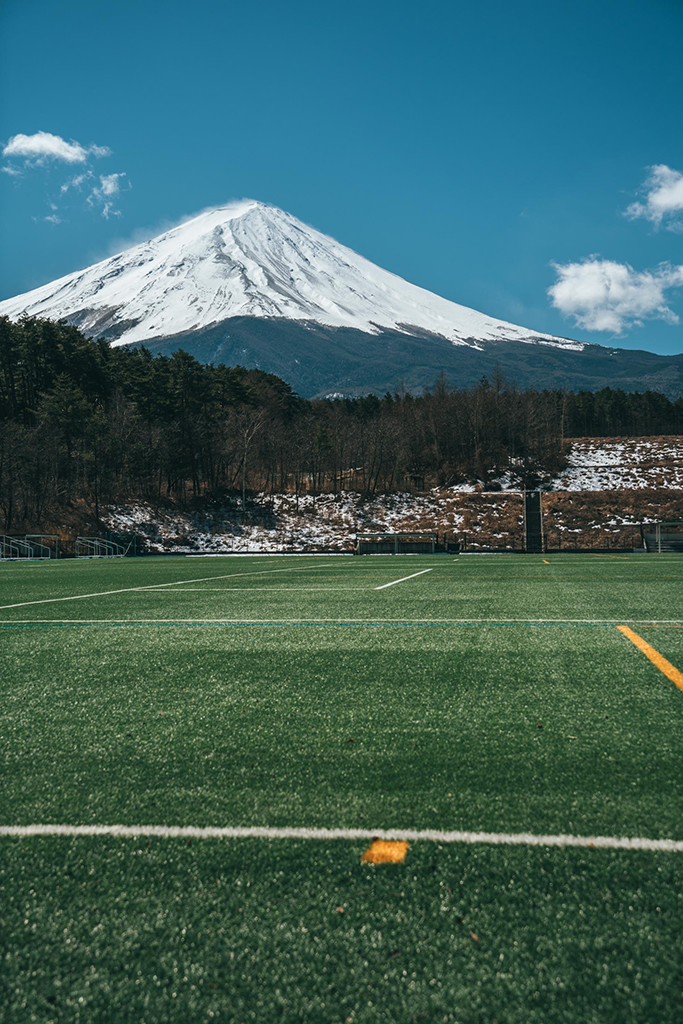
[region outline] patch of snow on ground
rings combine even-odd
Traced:
[[[611,439],[580,439],[572,442],[568,460],[568,468],[559,474],[554,481],[552,489],[562,491],[592,491],[653,488],[660,489],[683,489],[683,437]]]
[[[115,532],[136,532],[145,539],[147,549],[152,552],[203,553],[352,550],[357,533],[369,532],[426,531],[455,534],[463,521],[463,516],[456,507],[457,494],[435,491],[427,495],[399,493],[378,496],[364,501],[359,493],[345,492],[339,495],[259,495],[248,505],[246,518],[240,514],[239,500],[193,513],[168,506],[155,509],[143,503],[111,507],[103,517],[109,529]]]

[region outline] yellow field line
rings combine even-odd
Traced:
[[[668,678],[680,689],[683,690],[683,674],[642,638],[628,627],[620,624],[617,629],[630,640],[635,646],[639,648],[652,663]]]

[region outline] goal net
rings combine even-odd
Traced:
[[[355,553],[360,554],[419,554],[434,553],[436,544],[436,533],[369,533],[357,535]]]
[[[101,538],[78,536],[75,545],[75,558],[84,558],[123,557],[127,551],[123,545],[114,541]]]
[[[44,542],[48,539],[42,535],[28,535],[22,536],[0,535],[0,560],[23,560],[46,559],[57,556],[52,554],[52,550],[49,544]],[[55,544],[58,539],[54,537]]]
[[[35,553],[33,557],[44,559],[59,557],[59,539],[58,535],[50,534],[26,534],[25,539],[32,546]]]
[[[662,553],[667,552],[676,552],[683,553],[683,522],[670,522],[668,523],[654,523],[644,524],[642,528],[644,545],[648,552]]]

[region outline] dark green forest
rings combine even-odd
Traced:
[[[567,438],[583,436],[634,436],[683,433],[683,399],[672,401],[654,391],[631,394],[607,388],[595,393],[514,388],[500,374],[466,389],[451,388],[443,377],[425,394],[398,393],[349,399],[303,400],[282,379],[253,368],[204,365],[182,350],[164,357],[144,348],[112,347],[103,340],[86,339],[77,328],[47,320],[24,318],[18,324],[0,317],[0,511],[5,532],[29,522],[36,524],[77,500],[86,501],[98,519],[102,504],[134,498],[182,500],[224,493],[329,491],[356,489],[368,497],[381,491],[480,481],[491,486],[504,472],[530,487],[563,467]]]

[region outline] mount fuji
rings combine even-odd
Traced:
[[[304,396],[380,392],[403,385],[412,389],[431,385],[442,370],[456,384],[468,384],[497,367],[519,384],[595,388],[611,382],[630,390],[645,385],[680,394],[683,383],[683,356],[669,357],[591,345],[532,331],[485,315],[404,281],[283,211],[249,199],[207,211],[166,232],[96,264],[0,304],[0,314],[16,319],[23,314],[67,320],[90,335],[106,338],[113,345],[142,344],[166,354],[181,347],[203,361],[255,366],[283,377]]]

